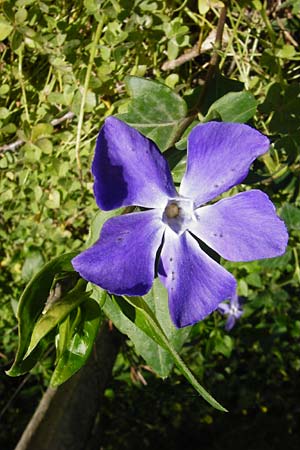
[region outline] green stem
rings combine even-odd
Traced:
[[[295,271],[294,273],[298,280],[299,283],[300,281],[300,273],[299,262],[297,250],[296,248],[293,248],[293,252],[295,261]]]
[[[97,45],[101,35],[103,27],[103,19],[98,24],[91,46],[89,62],[88,64],[82,96],[79,115],[76,140],[75,151],[77,164],[79,175],[80,182],[82,183],[82,169],[80,157],[80,142],[83,123],[85,105],[91,74],[92,69],[96,53]]]
[[[22,101],[24,108],[27,122],[30,123],[29,112],[28,108],[26,92],[24,80],[23,71],[23,46],[21,46],[19,51],[18,54],[18,70],[19,80],[21,88],[22,94]]]

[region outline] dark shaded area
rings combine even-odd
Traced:
[[[57,388],[48,388],[42,397],[39,405],[18,442],[15,450],[46,450],[50,449],[61,450],[84,450],[90,437],[98,409],[101,408],[104,389],[111,376],[111,371],[122,339],[120,334],[115,329],[111,329],[105,322],[101,328],[95,344],[94,351],[86,365],[68,381]]]
[[[298,450],[300,441],[300,408],[294,404],[300,385],[285,386],[280,394],[286,403],[273,401],[271,407],[256,405],[255,392],[248,392],[254,403],[251,408],[244,408],[239,404],[239,398],[227,398],[226,406],[231,410],[228,414],[222,414],[208,407],[181,378],[165,381],[149,376],[147,386],[141,387],[131,386],[121,381],[114,382],[106,394],[104,402],[104,413],[98,416],[96,425],[86,450],[131,450],[137,448],[164,450],[192,450],[196,449],[229,450],[241,449],[248,450],[280,450],[284,448],[291,450]],[[33,386],[19,397],[14,409],[15,415],[5,418],[1,425],[2,433],[6,433],[6,439],[1,439],[1,449],[13,450],[22,430],[33,412],[41,389]],[[227,381],[219,385],[219,390],[228,392]],[[245,393],[246,386],[241,385],[241,392]],[[8,441],[8,428],[10,431]]]
[[[114,384],[114,391],[116,395],[113,399],[106,399],[106,409],[101,421],[98,443],[106,450],[129,450],[135,448],[170,450],[178,450],[183,448],[187,450],[201,449],[230,450],[234,449],[257,450],[278,450],[285,448],[292,450],[299,448],[300,438],[299,426],[300,411],[295,409],[274,404],[269,410],[267,406],[254,406],[248,409],[233,405],[234,399],[230,399],[227,405],[232,411],[227,414],[223,414],[208,408],[198,396],[184,384],[173,385],[169,382],[152,379],[147,387],[132,389],[130,392],[119,383]],[[286,392],[287,405],[293,399],[293,392]],[[95,450],[100,447],[95,446],[87,450]]]

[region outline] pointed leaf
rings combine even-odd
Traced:
[[[25,356],[26,357],[32,352],[39,342],[41,340],[53,329],[68,316],[67,315],[81,303],[89,298],[90,294],[85,292],[86,284],[84,280],[80,279],[74,289],[51,305],[43,315],[37,321],[33,329],[29,346]]]
[[[225,122],[237,122],[242,123],[246,122],[253,117],[257,109],[258,103],[254,97],[251,93],[246,91],[240,92],[232,92],[228,93],[214,102],[210,107],[205,119],[206,122],[214,119],[219,117]]]
[[[22,362],[27,351],[35,323],[45,307],[55,276],[62,272],[74,272],[73,268],[71,264],[71,259],[77,255],[77,252],[72,252],[60,256],[47,263],[31,280],[26,287],[20,299],[17,313],[18,323],[18,348],[16,357],[13,365],[7,373],[11,376],[17,376],[31,369],[35,364],[39,355],[35,359],[33,354]],[[37,349],[34,353],[40,355]]]
[[[142,78],[130,76],[125,78],[125,83],[128,91],[131,97],[127,113],[116,115],[122,120],[137,129],[143,134],[154,141],[160,149],[162,151],[166,150],[171,144],[178,130],[178,127],[187,114],[187,107],[185,101],[167,86],[158,82]]]
[[[160,279],[156,278],[150,291],[145,297],[145,302],[149,305],[159,322],[170,343],[174,348],[179,352],[190,333],[190,328],[187,327],[179,329],[175,328],[170,318],[168,303],[168,294],[166,289],[159,280]],[[164,377],[168,376],[174,364],[174,360],[168,351],[164,350],[160,345],[156,345],[153,341],[153,348],[148,351],[146,361],[160,376]]]
[[[173,358],[176,365],[181,372],[195,389],[209,404],[215,408],[225,412],[227,410],[219,404],[200,384],[181,358],[169,341],[158,321],[142,297],[131,297],[125,296],[126,301],[136,309],[136,324],[141,327],[142,320],[143,318],[146,325],[145,328],[149,337],[152,330],[152,339],[159,343],[163,348],[167,349]]]
[[[164,350],[170,354],[174,362],[181,372],[201,396],[210,404],[217,409],[222,411],[226,411],[200,384],[192,373],[185,364],[169,340],[163,329],[152,311],[145,301],[142,297],[119,297],[113,296],[106,299],[103,307],[104,311],[113,322],[116,327],[133,339],[135,343],[139,344],[139,342],[144,341],[144,346],[138,348],[139,351],[147,353],[145,335],[149,337]],[[97,298],[103,291],[96,288],[92,295]],[[126,321],[122,315],[126,317]]]
[[[60,330],[59,340],[65,340],[64,345],[64,349],[59,358],[50,382],[51,386],[58,386],[67,380],[83,366],[89,357],[93,347],[94,342],[97,336],[101,320],[101,311],[96,301],[89,299],[80,305],[80,319],[79,321],[75,319],[75,324],[68,324],[68,332],[66,332],[67,336],[63,335],[65,330]]]

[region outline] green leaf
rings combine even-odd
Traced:
[[[2,41],[8,37],[12,31],[13,30],[13,26],[6,20],[4,16],[1,15],[0,18],[0,41]]]
[[[25,8],[21,8],[16,11],[15,18],[16,23],[20,25],[21,24],[22,24],[26,21],[27,17],[28,14],[26,9]]]
[[[225,336],[218,333],[215,339],[215,345],[214,350],[216,353],[220,353],[224,355],[227,358],[229,358],[232,352],[234,344],[232,339],[230,336],[226,335]]]
[[[256,112],[257,107],[258,103],[250,92],[243,91],[241,92],[230,92],[214,102],[210,107],[205,119],[206,122],[212,120],[216,118],[221,118],[225,122],[235,122],[244,123],[254,116]]]
[[[173,358],[167,350],[162,347],[163,344],[161,340],[157,341],[153,340],[153,331],[144,324],[144,320],[140,318],[140,314],[133,309],[122,297],[112,298],[108,297],[103,307],[105,314],[112,320],[114,324],[122,333],[127,335],[133,343],[137,353],[143,357],[148,365],[152,367],[158,375],[164,378],[168,376],[174,364]],[[156,279],[151,290],[144,299],[158,319],[169,340],[178,352],[190,333],[190,328],[176,329],[171,321],[169,313],[167,292],[163,285]],[[101,294],[100,289],[96,287],[97,295]],[[139,327],[135,322],[140,323]]]
[[[144,341],[143,352],[147,353],[145,335],[149,337],[165,351],[167,351],[172,358],[174,362],[181,372],[201,396],[210,404],[217,409],[222,411],[226,411],[200,384],[182,360],[149,306],[142,297],[119,297],[113,296],[106,300],[103,307],[104,311],[113,322],[115,326],[140,345],[137,350],[141,350],[141,342]],[[99,288],[96,288],[92,296],[99,297]],[[183,337],[178,335],[175,340],[178,345]],[[162,363],[158,363],[163,370],[167,367]],[[157,308],[157,299],[152,299]],[[126,317],[127,321],[122,317],[122,313]],[[151,345],[148,340],[149,349],[151,349]],[[166,328],[170,326],[163,323]]]
[[[8,117],[10,115],[10,111],[6,108],[4,107],[0,107],[0,119],[4,119]],[[1,23],[0,25],[1,27]]]
[[[39,123],[32,128],[31,135],[32,142],[34,142],[38,139],[45,138],[43,137],[48,137],[52,134],[53,130],[53,126],[51,124],[47,123]]]
[[[38,348],[28,357],[24,359],[25,354],[26,354],[34,327],[36,321],[44,309],[48,299],[50,291],[56,276],[62,272],[75,272],[71,264],[71,259],[77,255],[77,252],[72,252],[60,256],[47,263],[33,278],[26,287],[20,299],[17,313],[18,323],[18,334],[19,334],[17,355],[12,367],[7,373],[11,376],[18,376],[30,370],[35,364],[43,349],[43,344]]]
[[[42,266],[44,262],[44,259],[39,249],[37,248],[31,248],[26,258],[22,268],[22,277],[25,281],[29,281],[34,275]]]
[[[163,151],[170,147],[177,132],[180,124],[187,114],[187,109],[185,101],[167,86],[158,82],[133,76],[125,77],[126,86],[131,99],[128,108],[128,112],[123,114],[118,114],[117,117],[137,129],[146,136],[154,141],[160,149]]]
[[[93,245],[99,238],[101,230],[105,222],[109,219],[116,216],[120,215],[123,210],[123,208],[118,208],[118,209],[110,211],[105,211],[99,210],[96,214],[92,220],[90,230],[89,237],[86,243],[86,248],[87,248]]]
[[[60,200],[61,196],[59,191],[55,189],[54,189],[49,193],[49,197],[48,199],[45,203],[46,207],[50,209],[58,209],[60,206]]]
[[[181,181],[186,170],[187,155],[183,153],[183,157],[182,158],[174,168],[171,173],[175,184],[180,184]]]
[[[125,300],[136,309],[136,318],[135,323],[144,331],[156,342],[169,352],[178,368],[181,372],[200,395],[213,407],[222,411],[226,411],[226,409],[219,404],[200,384],[181,358],[169,340],[155,316],[142,297],[127,297],[126,295]]]
[[[296,52],[296,50],[294,46],[290,44],[286,44],[276,51],[276,56],[280,58],[287,59],[293,58],[295,56]]]
[[[80,279],[74,289],[73,289],[64,296],[57,300],[48,308],[41,313],[43,314],[37,321],[33,329],[29,346],[25,356],[25,358],[33,351],[41,340],[52,330],[70,314],[72,310],[76,308],[81,303],[89,298],[90,294],[91,293],[85,292],[86,282]]]
[[[67,324],[61,324],[59,336],[59,342],[64,341],[63,349],[57,363],[50,382],[51,386],[58,386],[67,380],[83,366],[89,357],[96,339],[101,321],[101,310],[96,301],[89,299],[80,305],[80,318],[79,323],[76,316],[74,323],[70,325],[69,316],[66,320]]]
[[[300,209],[295,206],[292,205],[287,203],[283,207],[280,214],[282,218],[285,222],[289,230],[295,230],[299,231],[300,229]]]
[[[171,320],[168,305],[168,295],[167,291],[157,277],[153,283],[152,289],[150,291],[145,297],[145,301],[150,307],[155,316],[159,322],[170,343],[178,353],[183,345],[190,333],[190,328],[187,327],[179,329],[175,328]],[[153,348],[146,352],[147,358],[145,358],[148,364],[162,377],[167,377],[172,369],[174,362],[173,358],[169,351],[164,350],[160,345],[155,345],[153,340]]]
[[[244,90],[244,85],[239,81],[232,79],[227,78],[222,76],[218,71],[210,83],[202,105],[201,106],[201,112],[204,116],[207,114],[208,110],[213,103],[222,97],[226,94],[232,92],[239,92]],[[196,87],[193,91],[192,98],[194,102],[198,102],[198,97],[200,93],[199,91],[199,87]]]

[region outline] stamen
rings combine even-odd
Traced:
[[[189,226],[194,217],[194,205],[193,201],[187,198],[179,197],[174,199],[170,199],[164,211],[163,216],[163,220],[174,232],[178,234],[182,234]]]
[[[171,203],[166,207],[165,212],[167,217],[170,218],[174,218],[178,216],[180,211],[180,209],[176,203],[174,202],[175,203]]]

